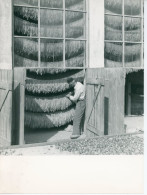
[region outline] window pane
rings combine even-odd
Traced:
[[[122,67],[122,43],[105,43],[105,67]]]
[[[66,27],[65,32],[66,38],[85,38],[85,14],[78,12],[74,12],[66,11],[65,19]]]
[[[31,6],[38,6],[38,0],[14,0],[14,4],[20,5]]]
[[[122,14],[122,0],[105,0],[105,13],[109,13]]]
[[[57,8],[63,8],[63,0],[42,0],[40,1],[41,7]]]
[[[85,0],[65,0],[65,8],[67,9],[76,10],[85,11]]]
[[[141,13],[141,0],[124,0],[124,5],[125,15],[140,15]]]
[[[44,37],[53,37],[62,38],[63,36],[63,13],[62,11],[52,10],[41,9],[41,36]]]
[[[24,36],[37,36],[38,34],[38,9],[34,8],[20,7],[14,7],[14,33],[15,35]]]
[[[19,38],[15,38],[14,41],[14,66],[17,67],[37,67],[38,65],[38,39],[33,39]]]
[[[85,41],[66,41],[65,48],[65,53],[66,67],[84,67],[85,61]]]
[[[121,41],[122,39],[122,17],[116,16],[111,16],[105,15],[105,40],[116,40]]]
[[[141,44],[125,43],[125,66],[128,67],[140,67],[141,65]]]
[[[57,40],[45,39],[41,39],[41,67],[53,67],[51,68],[58,67],[63,67],[63,40]]]
[[[125,41],[135,41],[135,42],[137,41],[141,41],[141,19],[139,18],[133,18],[125,17]]]

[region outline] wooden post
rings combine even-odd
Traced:
[[[25,85],[19,84],[20,99],[20,108],[19,106],[20,112],[19,110],[20,115],[19,128],[19,145],[23,145],[24,143],[24,101],[25,95],[24,91],[25,93],[24,86]]]
[[[104,100],[104,135],[108,135],[109,131],[108,133],[109,118],[109,98],[105,97]]]
[[[16,145],[20,145],[24,144],[24,109],[25,91],[25,78],[26,70],[22,68],[15,68],[14,71],[14,84],[13,101],[13,144]]]
[[[127,115],[131,115],[131,82],[128,83],[127,94]]]

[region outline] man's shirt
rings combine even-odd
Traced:
[[[74,96],[70,96],[70,98],[69,96],[70,100],[75,102],[79,100],[84,100],[85,96],[85,87],[82,83],[78,82],[77,82],[74,88]]]

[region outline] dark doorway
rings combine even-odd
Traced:
[[[125,94],[125,115],[127,116],[138,115],[143,115],[144,113],[144,71],[142,70],[137,70],[137,71],[129,73],[126,76]]]

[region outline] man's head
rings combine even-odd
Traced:
[[[76,83],[76,81],[72,78],[68,78],[67,80],[67,84],[68,83],[70,87],[75,87]]]

